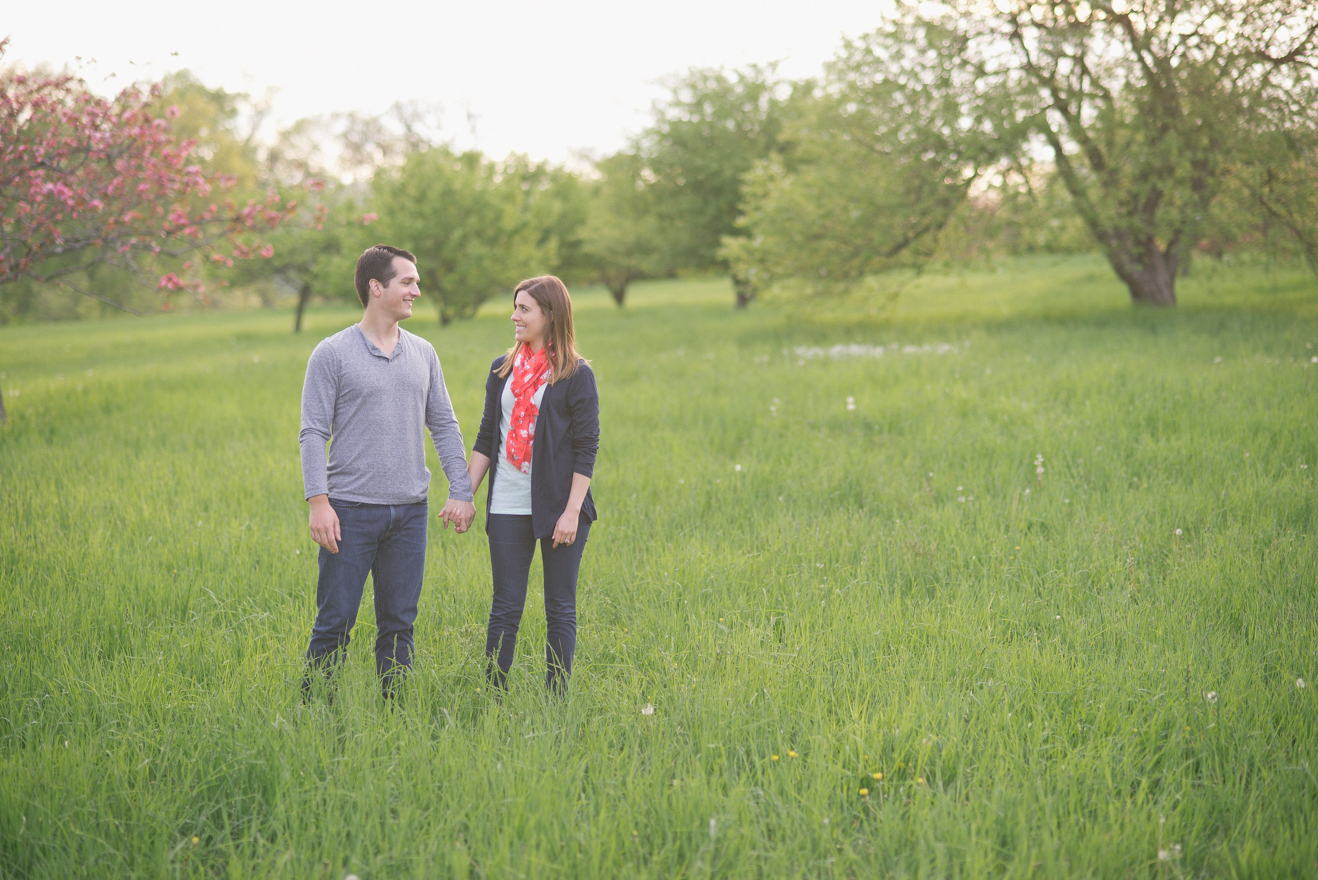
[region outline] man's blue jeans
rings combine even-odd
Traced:
[[[320,548],[317,593],[318,610],[306,656],[308,666],[303,686],[304,692],[310,688],[313,671],[320,669],[329,674],[345,655],[359,608],[368,571],[372,575],[377,626],[375,646],[376,667],[386,696],[390,696],[411,667],[414,643],[413,631],[424,574],[428,519],[427,503],[384,505],[341,501],[329,499],[339,519],[341,536],[337,555]]]

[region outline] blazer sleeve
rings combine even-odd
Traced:
[[[570,433],[574,456],[573,471],[591,478],[599,444],[599,399],[595,377],[590,367],[582,363],[572,380],[572,392],[569,399]]]
[[[486,383],[486,400],[480,425],[472,451],[493,459],[497,451],[495,447],[498,428],[499,398],[505,380],[494,373],[502,364],[506,356],[500,356],[493,361]]]

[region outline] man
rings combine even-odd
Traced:
[[[355,284],[365,311],[361,321],[319,343],[309,359],[302,397],[300,447],[311,538],[319,545],[318,610],[309,645],[303,691],[308,696],[316,670],[329,674],[346,653],[368,572],[372,572],[377,622],[376,665],[386,699],[392,696],[412,665],[414,623],[423,580],[428,519],[427,501],[430,473],[425,465],[424,429],[428,428],[449,484],[449,499],[440,516],[446,529],[451,522],[459,534],[468,530],[475,515],[463,440],[448,396],[437,354],[430,343],[400,328],[398,322],[412,316],[412,303],[419,294],[419,277],[412,253],[378,244],[364,252],[357,262]]]

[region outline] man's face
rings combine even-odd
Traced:
[[[401,321],[412,316],[412,303],[419,295],[419,275],[413,262],[402,257],[394,256],[393,261],[394,276],[386,286],[373,279],[370,285],[372,297],[370,302],[390,318]]]

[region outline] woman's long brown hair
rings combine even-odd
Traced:
[[[570,297],[567,288],[557,276],[545,275],[524,280],[515,287],[513,294],[514,303],[519,293],[525,292],[533,298],[539,307],[549,317],[545,342],[551,368],[549,385],[575,374],[581,359],[576,350]],[[514,342],[503,362],[494,373],[501,378],[507,377],[512,371],[514,358],[522,343]]]

